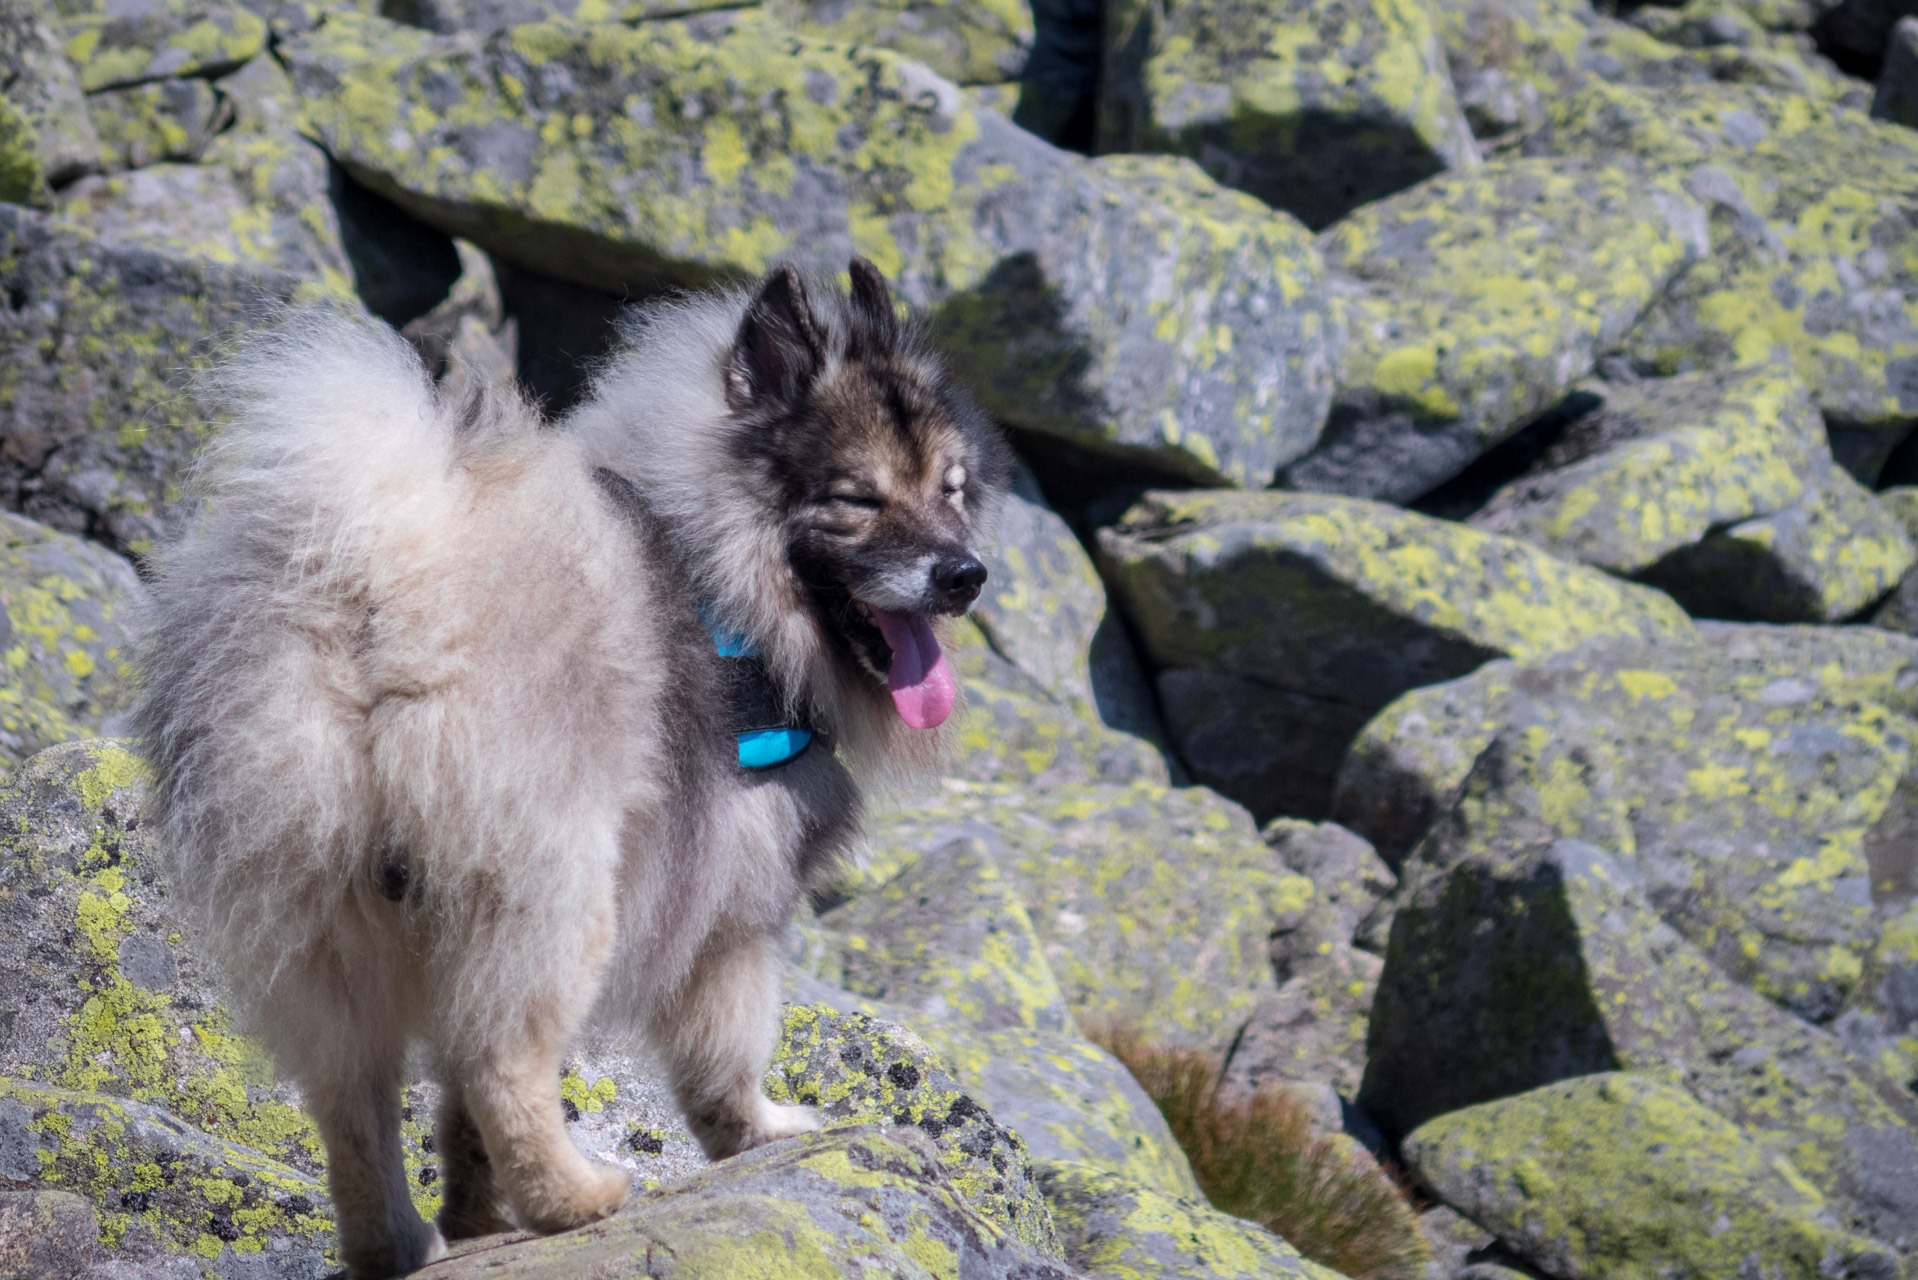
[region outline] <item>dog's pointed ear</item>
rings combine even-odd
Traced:
[[[889,346],[897,338],[898,320],[886,282],[877,267],[863,256],[856,256],[850,261],[851,297],[855,316],[861,328],[872,335],[881,346]]]
[[[736,413],[760,405],[790,405],[796,402],[825,361],[819,325],[811,309],[802,275],[787,263],[775,269],[762,284],[743,317],[728,360],[726,393],[729,406]]]

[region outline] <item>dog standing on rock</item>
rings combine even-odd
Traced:
[[[389,330],[329,313],[297,316],[249,343],[215,380],[235,416],[204,463],[205,507],[158,563],[138,730],[157,772],[156,810],[180,895],[197,908],[230,967],[238,998],[303,1094],[325,1142],[344,1262],[362,1280],[405,1273],[444,1254],[444,1240],[508,1229],[563,1230],[613,1213],[628,1194],[628,1173],[584,1159],[567,1136],[558,1089],[560,1055],[586,1023],[641,1030],[658,1049],[691,1130],[715,1159],[815,1127],[806,1109],[771,1105],[759,1089],[775,1037],[781,934],[809,877],[830,863],[857,825],[862,782],[935,767],[955,685],[940,649],[941,622],[968,609],[987,574],[979,558],[1010,478],[1006,444],[896,312],[877,269],[855,259],[850,298],[782,267],[752,293],[692,297],[644,311],[582,405],[552,427],[510,391],[481,388],[443,400],[406,344]],[[413,1211],[402,1167],[400,1109],[407,1051],[427,1042],[444,1092],[437,1133],[446,1189],[437,1232]]]

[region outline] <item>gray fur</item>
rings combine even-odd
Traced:
[[[456,403],[442,398],[397,334],[332,312],[300,313],[244,346],[216,377],[234,419],[202,463],[203,511],[157,559],[138,732],[158,772],[156,816],[175,859],[174,880],[228,960],[239,1002],[306,1097],[328,1147],[344,1259],[357,1277],[400,1274],[439,1255],[442,1241],[411,1210],[398,1162],[398,1085],[409,1045],[428,1042],[446,1088],[447,1237],[519,1226],[556,1231],[613,1211],[626,1193],[623,1174],[584,1161],[566,1137],[557,1090],[558,1056],[587,1022],[645,1033],[660,1050],[692,1129],[715,1158],[811,1126],[802,1110],[771,1106],[758,1091],[775,1033],[778,939],[811,870],[835,853],[856,825],[861,777],[928,768],[942,736],[900,725],[883,684],[794,575],[790,543],[821,508],[749,447],[727,380],[754,296],[694,297],[651,312],[572,416],[553,429],[513,393],[477,388]],[[780,689],[833,739],[773,774],[736,767],[711,643],[694,609],[701,600],[756,640]],[[860,304],[785,277],[817,358],[807,385],[835,395],[879,365],[939,386],[937,368],[903,331],[880,356],[860,346]],[[984,537],[1003,487],[1002,445],[928,422],[942,459],[983,480],[957,497],[966,538]]]

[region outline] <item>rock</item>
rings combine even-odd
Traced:
[[[1667,704],[1644,704],[1618,681],[1620,672],[1643,667],[1729,706],[1751,700],[1771,700],[1771,706],[1813,701],[1824,707],[1874,701],[1908,717],[1918,713],[1918,641],[1867,628],[1744,625],[1708,622],[1697,624],[1700,643],[1696,649],[1641,650],[1605,642],[1540,663],[1492,662],[1467,678],[1408,691],[1365,727],[1342,766],[1332,807],[1334,818],[1372,841],[1387,864],[1397,869],[1439,815],[1450,809],[1473,764],[1507,719],[1509,703],[1518,686],[1548,695],[1561,689],[1596,708],[1616,698],[1618,720],[1630,725],[1641,709]],[[1674,733],[1693,706],[1689,692],[1671,710]],[[1643,756],[1646,770],[1661,768],[1662,756]],[[1528,670],[1541,665],[1558,674],[1531,675]]]
[[[443,298],[426,311],[402,325],[402,332],[419,352],[427,367],[437,376],[443,375],[453,352],[463,342],[474,342],[465,325],[471,321],[481,335],[495,335],[505,322],[503,301],[497,277],[486,254],[467,241],[453,242],[459,272]],[[504,372],[510,378],[510,364]]]
[[[1365,839],[1333,822],[1315,823],[1281,817],[1266,826],[1260,834],[1286,867],[1312,880],[1319,908],[1298,927],[1274,938],[1275,969],[1281,980],[1340,948],[1351,946],[1361,934],[1374,934],[1382,946],[1384,931],[1378,922],[1381,916],[1389,926],[1389,896],[1397,887],[1397,878]]]
[[[185,1254],[216,1274],[234,1274],[235,1267],[264,1280],[316,1280],[326,1269],[324,1253],[332,1247],[331,1207],[324,1189],[315,1178],[238,1144],[209,1137],[155,1106],[101,1093],[61,1090],[23,1081],[0,1079],[0,1170],[11,1181],[77,1193],[99,1214],[99,1253],[138,1262]]]
[[[1482,760],[1460,801],[1412,861],[1372,1011],[1367,1069],[1358,1104],[1390,1134],[1407,1134],[1432,1117],[1596,1071],[1635,1070],[1675,1084],[1736,1125],[1771,1156],[1788,1159],[1826,1199],[1840,1227],[1906,1249],[1918,1235],[1918,1104],[1890,1081],[1852,1058],[1838,1041],[1731,980],[1652,912],[1629,869],[1628,844],[1614,857],[1588,841],[1560,834],[1556,824],[1576,825],[1596,803],[1578,784],[1583,759],[1577,747],[1515,729]],[[1623,809],[1606,805],[1614,842],[1631,832]]]
[[[1543,123],[1555,103],[1592,81],[1651,86],[1702,83],[1748,83],[1781,93],[1839,102],[1861,97],[1859,84],[1804,47],[1802,35],[1753,33],[1745,10],[1726,15],[1722,8],[1645,6],[1631,11],[1631,24],[1600,13],[1584,0],[1433,0],[1434,17],[1461,104],[1477,136],[1493,138]],[[1798,18],[1760,13],[1760,24],[1772,31],[1810,24],[1809,12]],[[1737,43],[1703,42],[1729,25],[1736,33]],[[1681,47],[1652,34],[1648,26],[1665,32],[1674,39],[1698,41],[1695,47]]]
[[[1158,1109],[1123,1066],[1109,1052],[1071,1033],[1015,1029],[981,1034],[950,1023],[928,1023],[923,1032],[965,1086],[996,1120],[1021,1135],[1034,1161],[1066,1161],[1116,1174],[1165,1195],[1198,1199],[1201,1195],[1184,1152],[1179,1148]]]
[[[66,1191],[0,1191],[0,1274],[18,1280],[69,1280],[92,1263],[99,1232],[98,1219],[90,1202]]]
[[[1379,956],[1350,947],[1328,945],[1328,951],[1313,963],[1282,979],[1278,991],[1264,995],[1251,1013],[1226,1060],[1222,1080],[1235,1091],[1250,1092],[1275,1084],[1324,1084],[1346,1098],[1356,1096],[1365,1070],[1369,1017],[1382,965]]]
[[[1478,154],[1443,64],[1429,9],[1421,0],[1192,0],[1158,7],[1134,0],[1108,9],[1105,79],[1101,89],[1098,146],[1101,151],[1164,151],[1191,156],[1219,181],[1295,214],[1315,229],[1443,170],[1476,165]]]
[[[1579,394],[1592,407],[1570,423],[1527,473],[1503,486],[1469,521],[1477,528],[1530,541],[1560,555],[1629,576],[1647,569],[1668,553],[1695,543],[1715,528],[1780,511],[1803,497],[1812,458],[1828,459],[1824,425],[1801,383],[1784,371],[1756,368],[1633,381],[1581,383]]]
[[[385,17],[437,33],[487,32],[556,19],[574,19],[581,22],[640,22],[668,14],[677,15],[719,7],[713,0],[626,0],[610,5],[588,0],[385,0],[377,9]],[[311,30],[312,23],[298,29]]]
[[[1625,349],[1637,365],[1666,372],[1780,361],[1794,368],[1829,424],[1898,429],[1918,411],[1918,331],[1910,317],[1918,292],[1907,258],[1918,239],[1918,204],[1918,135],[1846,107],[1808,102],[1736,84],[1637,89],[1594,84],[1556,106],[1550,122],[1524,140],[1527,152],[1585,156],[1630,155],[1662,179],[1680,178],[1711,209],[1713,250],[1659,299],[1632,333]]]
[[[52,744],[100,733],[112,718],[131,707],[135,677],[131,618],[144,603],[146,592],[128,562],[97,545],[54,531],[25,518],[0,511],[0,606],[7,625],[0,646],[5,652],[9,677],[0,688],[0,759],[11,765]]]
[[[940,341],[996,414],[1012,425],[1195,479],[1260,485],[1313,443],[1324,414],[1332,355],[1317,255],[1303,227],[1171,160],[1118,157],[1095,163],[1054,150],[996,114],[969,110],[955,87],[881,49],[846,49],[787,33],[761,16],[745,12],[623,27],[529,26],[484,43],[435,41],[343,15],[282,49],[303,92],[305,124],[357,179],[434,225],[523,267],[599,289],[639,293],[763,270],[775,257],[836,274],[855,251],[877,262],[911,306],[932,311]]]
[[[1874,61],[1885,55],[1897,21],[1911,13],[1910,6],[1902,0],[1826,0],[1814,4],[1816,19],[1813,29],[1821,47],[1833,56],[1856,64]]]
[[[1647,180],[1630,168],[1605,163],[1500,159],[1471,172],[1448,174],[1360,210],[1323,233],[1320,243],[1335,282],[1347,333],[1330,420],[1316,450],[1283,473],[1289,487],[1404,502],[1450,478],[1554,403],[1634,326],[1647,306],[1708,247],[1703,209],[1672,177]]]
[[[1496,1239],[1492,1234],[1443,1204],[1434,1204],[1420,1211],[1416,1225],[1434,1258],[1425,1280],[1458,1280],[1467,1267],[1476,1265],[1469,1259],[1495,1245]],[[1483,1277],[1483,1280],[1509,1280],[1509,1277]]]
[[[982,840],[960,838],[924,852],[890,880],[822,916],[817,923],[833,957],[818,975],[858,994],[982,1031],[1016,1028],[1062,1031],[1071,1027],[1071,1015],[1024,907]]]
[[[969,703],[951,773],[970,780],[1060,785],[1092,781],[1172,780],[1158,743],[1164,740],[1152,694],[1119,619],[1108,610],[1106,594],[1090,558],[1065,521],[1046,506],[1030,474],[1021,467],[1007,502],[984,591],[961,630],[954,656]]]
[[[1311,882],[1286,872],[1257,836],[1246,812],[1202,788],[1170,789],[1151,783],[1081,785],[1040,792],[948,782],[943,795],[873,823],[873,853],[863,883],[881,883],[925,853],[960,839],[977,839],[989,852],[1024,906],[1075,1017],[1093,1024],[1128,1022],[1154,1038],[1222,1051],[1273,979],[1267,952],[1271,931],[1313,908]]]
[[[842,44],[870,44],[892,49],[960,85],[1007,83],[1018,79],[1034,46],[1034,15],[1025,0],[987,0],[972,4],[943,3],[938,0],[767,0],[767,14],[797,31]]]
[[[207,432],[207,410],[182,396],[181,370],[206,361],[216,344],[259,321],[301,289],[297,278],[267,267],[225,264],[118,243],[16,207],[0,205],[0,284],[12,302],[0,319],[0,503],[63,531],[86,534],[119,549],[142,553],[175,513],[183,470]]]
[[[207,80],[172,80],[151,82],[91,95],[87,101],[105,150],[114,168],[139,168],[161,160],[197,162],[219,130],[227,123],[227,109]]]
[[[1368,718],[1404,690],[1457,677],[1502,654],[1531,656],[1566,648],[1595,635],[1684,640],[1691,626],[1668,598],[1556,559],[1528,545],[1364,500],[1317,494],[1153,493],[1098,538],[1105,572],[1149,659],[1159,668],[1158,685],[1171,736],[1196,777],[1249,805],[1256,814],[1323,815],[1331,798],[1335,762]],[[1248,724],[1272,730],[1260,738],[1244,736]]]
[[[816,1005],[787,1007],[781,1040],[764,1085],[773,1101],[814,1106],[826,1120],[915,1126],[937,1143],[937,1160],[967,1204],[1006,1234],[1051,1256],[1058,1256],[1058,1242],[1033,1179],[1029,1156],[1019,1136],[1003,1126],[954,1081],[946,1067],[921,1038],[903,1026]]]
[[[1500,794],[1549,796],[1558,832],[1604,846],[1625,862],[1668,923],[1711,955],[1721,969],[1809,1020],[1830,1023],[1856,995],[1879,929],[1872,905],[1873,868],[1908,862],[1904,828],[1911,807],[1903,788],[1915,726],[1876,703],[1826,693],[1808,681],[1720,661],[1709,649],[1596,646],[1523,668],[1496,663],[1463,683],[1459,702],[1477,701],[1497,727],[1473,767],[1498,773]],[[1499,743],[1521,732],[1551,746],[1540,766],[1531,748],[1515,762],[1501,759]],[[1441,828],[1434,828],[1415,858],[1431,861]],[[1573,771],[1563,776],[1533,772],[1534,767]]]
[[[1103,54],[1104,5],[1097,0],[1034,0],[1034,47],[1021,76],[1019,100],[1012,118],[1023,128],[1054,145],[1081,152],[1091,152],[1096,139],[1096,96]]]
[[[1894,1250],[1833,1227],[1823,1198],[1784,1157],[1753,1144],[1732,1124],[1677,1087],[1648,1076],[1619,1072],[1583,1076],[1430,1119],[1404,1141],[1405,1157],[1424,1184],[1548,1274],[1568,1278],[1669,1275],[1729,1275],[1756,1267],[1779,1277],[1897,1276],[1901,1265]]]
[[[0,7],[0,88],[5,91],[4,107],[17,115],[24,150],[31,154],[30,169],[14,180],[16,194],[6,197],[23,202],[45,200],[47,184],[62,185],[99,166],[101,149],[76,74],[64,54],[55,27],[57,20],[38,0],[6,0]]]
[[[1858,482],[1826,458],[1813,457],[1804,475],[1807,492],[1802,499],[1783,510],[1714,531],[1697,543],[1672,552],[1642,575],[1644,580],[1665,590],[1695,615],[1742,621],[1825,622],[1845,620],[1883,599],[1918,560],[1918,549],[1900,521],[1880,506]]]
[[[173,77],[216,76],[235,69],[264,51],[266,22],[247,9],[210,0],[153,0],[136,8],[121,9],[102,0],[79,0],[64,8],[65,52],[75,65],[81,87],[91,92]]]
[[[862,1125],[775,1143],[733,1158],[664,1191],[640,1198],[612,1218],[578,1231],[543,1239],[501,1237],[439,1265],[436,1274],[451,1280],[560,1280],[592,1273],[676,1277],[875,1274],[926,1280],[964,1275],[989,1280],[1071,1280],[1060,1260],[1006,1233],[949,1180],[932,1140],[910,1129]]]
[[[1212,1209],[1197,1197],[1172,1197],[1111,1173],[1064,1161],[1041,1161],[1039,1175],[1069,1260],[1086,1277],[1115,1280],[1149,1277],[1184,1280],[1333,1280],[1339,1274],[1306,1259],[1279,1237],[1255,1225]]]
[[[1906,15],[1894,25],[1884,50],[1884,56],[1870,110],[1872,117],[1909,127],[1918,128],[1918,15]]]

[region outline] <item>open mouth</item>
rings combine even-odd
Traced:
[[[860,601],[854,601],[855,614],[877,634],[859,637],[875,657],[883,648],[886,679],[899,716],[914,729],[938,728],[950,715],[957,695],[954,677],[926,616],[882,609]]]

